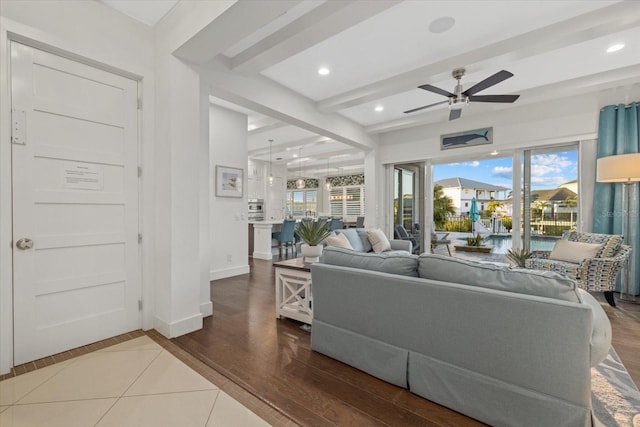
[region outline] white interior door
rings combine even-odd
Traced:
[[[14,365],[20,364],[136,329],[140,327],[139,299],[141,294],[138,240],[138,176],[137,83],[133,80],[14,42],[11,47],[13,222],[14,310]]]

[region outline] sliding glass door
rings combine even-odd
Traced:
[[[394,164],[394,199],[393,218],[394,230],[397,225],[402,225],[406,229],[408,233],[413,234],[421,242],[423,242],[424,216],[424,205],[425,201],[424,192],[424,184],[425,168],[424,164],[418,163]]]
[[[579,206],[578,143],[560,146],[525,150],[521,158],[523,169],[521,184],[522,191],[521,214],[521,231],[523,239],[523,247],[532,250],[550,250],[554,244],[567,230],[576,229],[579,222]]]

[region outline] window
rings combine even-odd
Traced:
[[[354,221],[359,216],[364,216],[364,185],[357,185],[355,186],[335,187],[331,189],[329,197],[330,205],[330,212],[332,216],[338,216],[347,221]]]
[[[287,199],[286,203],[287,207],[287,217],[296,217],[317,216],[317,192],[316,188],[311,190],[291,190],[287,191]]]

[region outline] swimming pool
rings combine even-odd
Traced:
[[[492,253],[502,254],[506,254],[508,250],[512,248],[512,236],[508,235],[491,235],[486,238],[484,243],[494,246]],[[531,250],[551,251],[555,243],[560,237],[542,236],[531,236]]]

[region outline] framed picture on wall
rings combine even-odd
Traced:
[[[216,182],[215,186],[216,190],[216,196],[221,197],[232,197],[241,198],[243,195],[243,169],[224,166],[216,165]]]

